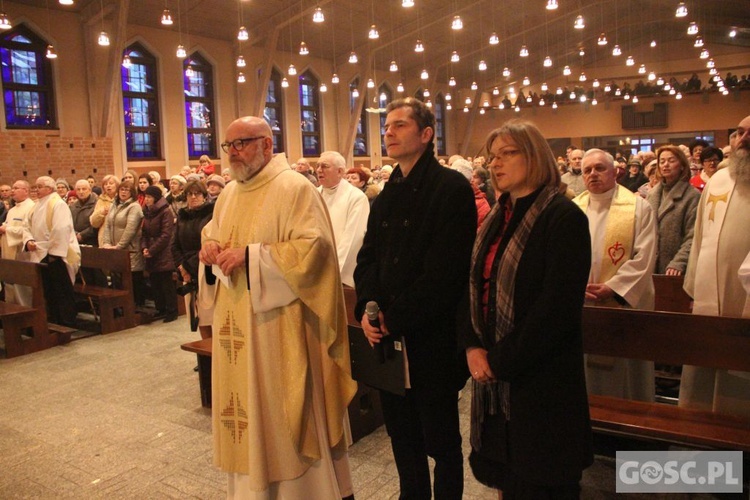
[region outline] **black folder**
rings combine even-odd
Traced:
[[[370,345],[361,328],[349,325],[348,328],[352,374],[353,379],[368,386],[402,396],[405,395],[404,360],[404,355],[400,340],[392,337],[383,337],[381,343],[384,347],[382,356]]]

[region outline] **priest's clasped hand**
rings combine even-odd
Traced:
[[[208,241],[203,245],[199,254],[200,261],[206,265],[218,265],[223,273],[228,276],[236,269],[245,266],[245,248],[230,248],[222,249],[218,242],[214,241]]]

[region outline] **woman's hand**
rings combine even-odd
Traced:
[[[680,276],[682,275],[682,271],[672,268],[667,268],[665,274],[669,276]]]
[[[486,383],[494,381],[495,377],[489,365],[487,358],[487,350],[475,347],[467,349],[466,353],[469,370],[473,379],[480,383]]]

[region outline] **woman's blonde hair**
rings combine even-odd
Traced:
[[[678,160],[680,164],[681,172],[678,180],[682,180],[689,181],[691,173],[689,161],[683,151],[677,146],[670,144],[659,147],[657,151],[657,167],[661,154],[664,152],[671,152]],[[659,181],[663,181],[661,170],[657,168],[656,174]]]

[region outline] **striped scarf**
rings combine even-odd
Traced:
[[[482,296],[483,290],[482,273],[489,248],[499,231],[504,231],[505,205],[500,199],[479,231],[472,255],[472,269],[470,281],[471,315],[473,329],[485,349],[489,350],[503,339],[514,328],[514,299],[516,271],[528,238],[540,213],[544,210],[558,193],[556,187],[544,187],[525,214],[510,238],[497,266],[496,283],[496,309],[494,333],[484,334],[486,327],[483,311]],[[508,382],[498,381],[482,384],[472,379],[473,391],[471,413],[471,444],[475,450],[481,449],[481,430],[485,415],[498,415],[501,410],[506,421],[510,421],[510,387]]]

